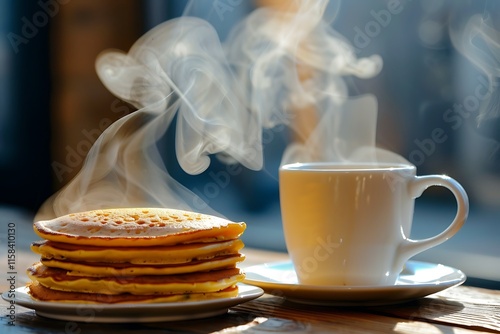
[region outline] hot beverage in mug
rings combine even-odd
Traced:
[[[368,163],[364,164],[296,163],[281,166],[279,174],[281,208],[286,245],[301,284],[340,286],[371,286],[394,285],[407,259],[418,253],[442,243],[455,234],[462,226],[468,216],[468,198],[462,186],[456,180],[444,175],[416,176],[416,167],[412,165]],[[448,188],[456,198],[458,206],[456,216],[447,229],[438,235],[424,240],[413,240],[409,238],[413,218],[414,200],[422,194],[424,190],[431,186],[440,186]]]

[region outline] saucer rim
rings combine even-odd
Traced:
[[[265,280],[253,279],[249,276],[253,273],[257,274],[255,270],[264,266],[269,267],[273,267],[281,265],[289,265],[293,268],[290,260],[281,261],[258,264],[244,268],[246,275],[244,283],[261,287],[266,293],[281,297],[294,302],[305,304],[339,306],[368,306],[385,305],[401,303],[424,297],[449,288],[463,284],[468,277],[460,270],[446,265],[421,261],[409,260],[407,264],[418,266],[424,266],[431,269],[438,268],[450,270],[449,278],[444,280],[434,279],[426,283],[404,284],[399,284],[379,286],[320,286]]]

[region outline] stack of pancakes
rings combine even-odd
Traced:
[[[243,280],[244,274],[235,266],[245,258],[239,251],[243,248],[243,243],[239,238],[247,226],[243,223],[237,223],[213,216],[180,210],[152,208],[129,208],[90,211],[66,215],[52,220],[35,222],[34,227],[36,233],[45,240],[33,243],[31,247],[34,252],[41,255],[41,260],[27,270],[32,281],[29,285],[30,294],[35,300],[50,301],[92,303],[122,303],[195,301],[236,296],[238,292],[237,283]]]

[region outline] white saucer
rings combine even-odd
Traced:
[[[258,265],[245,268],[246,276],[245,283],[261,287],[267,293],[282,297],[295,302],[319,305],[348,306],[364,306],[383,305],[401,303],[426,296],[463,283],[466,279],[466,275],[459,270],[444,265],[413,261],[408,261],[404,270],[399,277],[396,285],[386,286],[324,286],[302,285],[298,283],[295,271],[291,261]]]
[[[135,322],[151,322],[184,320],[204,318],[218,315],[226,313],[230,307],[235,306],[241,303],[260,297],[264,291],[258,287],[242,284],[238,284],[239,290],[238,296],[234,297],[195,302],[158,303],[140,304],[116,304],[112,305],[67,303],[35,301],[28,295],[26,287],[21,287],[16,289],[14,299],[17,305],[23,306],[27,308],[35,310],[37,315],[49,318],[60,320],[86,322],[112,323]],[[7,301],[11,301],[6,292],[2,294],[2,298]]]

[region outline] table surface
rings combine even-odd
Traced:
[[[129,323],[111,324],[58,321],[37,316],[34,311],[17,305],[14,314],[15,320],[11,322],[9,316],[8,303],[2,300],[0,304],[1,326],[0,332],[5,334],[10,333],[155,333],[262,333],[276,332],[297,333],[328,333],[332,332],[377,333],[397,332],[404,333],[500,333],[500,291],[463,286],[457,286],[424,298],[398,305],[371,307],[334,307],[302,305],[290,302],[282,298],[265,294],[259,298],[231,308],[226,314],[204,319],[171,322]],[[279,261],[288,259],[286,254],[245,248],[246,257],[245,266],[267,262]],[[37,260],[36,256],[25,250],[17,256],[16,286],[23,286],[27,280],[21,269]],[[7,277],[0,282],[0,291],[8,290]]]

